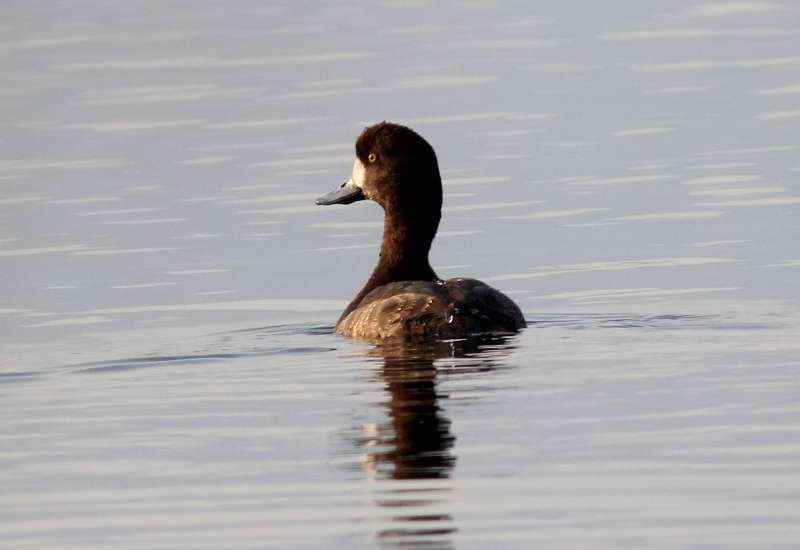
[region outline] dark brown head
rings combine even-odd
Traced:
[[[370,199],[380,204],[388,214],[415,224],[424,221],[435,232],[439,221],[442,202],[442,189],[436,156],[433,149],[426,140],[407,127],[387,122],[381,122],[365,129],[358,138],[355,145],[356,157],[351,178],[335,191],[317,199],[317,205],[348,204],[359,200]]]

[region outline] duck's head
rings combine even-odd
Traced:
[[[317,205],[346,204],[366,199],[376,201],[389,213],[423,215],[429,219],[434,218],[437,225],[442,201],[442,189],[436,156],[433,149],[426,140],[409,128],[388,122],[382,122],[366,128],[357,139],[355,146],[355,159],[351,178],[335,190],[317,199]]]

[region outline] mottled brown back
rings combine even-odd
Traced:
[[[403,281],[386,284],[374,289],[361,300],[357,307],[337,324],[336,332],[342,335],[371,340],[386,338],[414,339],[452,337],[491,333],[498,334],[515,332],[526,326],[522,313],[513,301],[499,291],[478,280],[458,278],[445,281]]]

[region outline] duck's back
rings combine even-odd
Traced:
[[[475,334],[506,333],[514,332],[526,326],[522,313],[512,300],[499,291],[476,279],[456,278],[445,281],[400,281],[379,286],[367,294],[353,311],[338,322],[336,329],[337,334],[366,339],[378,339],[390,337],[412,338],[453,337]]]

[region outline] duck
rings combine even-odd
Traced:
[[[526,321],[519,307],[506,295],[482,281],[470,278],[441,279],[430,265],[429,252],[440,222],[443,193],[437,158],[433,148],[423,137],[408,127],[384,121],[365,128],[355,142],[355,157],[351,177],[336,189],[316,199],[316,205],[345,205],[364,200],[372,200],[380,205],[384,212],[383,234],[378,262],[366,283],[341,314],[334,328],[336,334],[357,339],[379,341],[387,338],[412,340],[510,334],[526,327]]]

